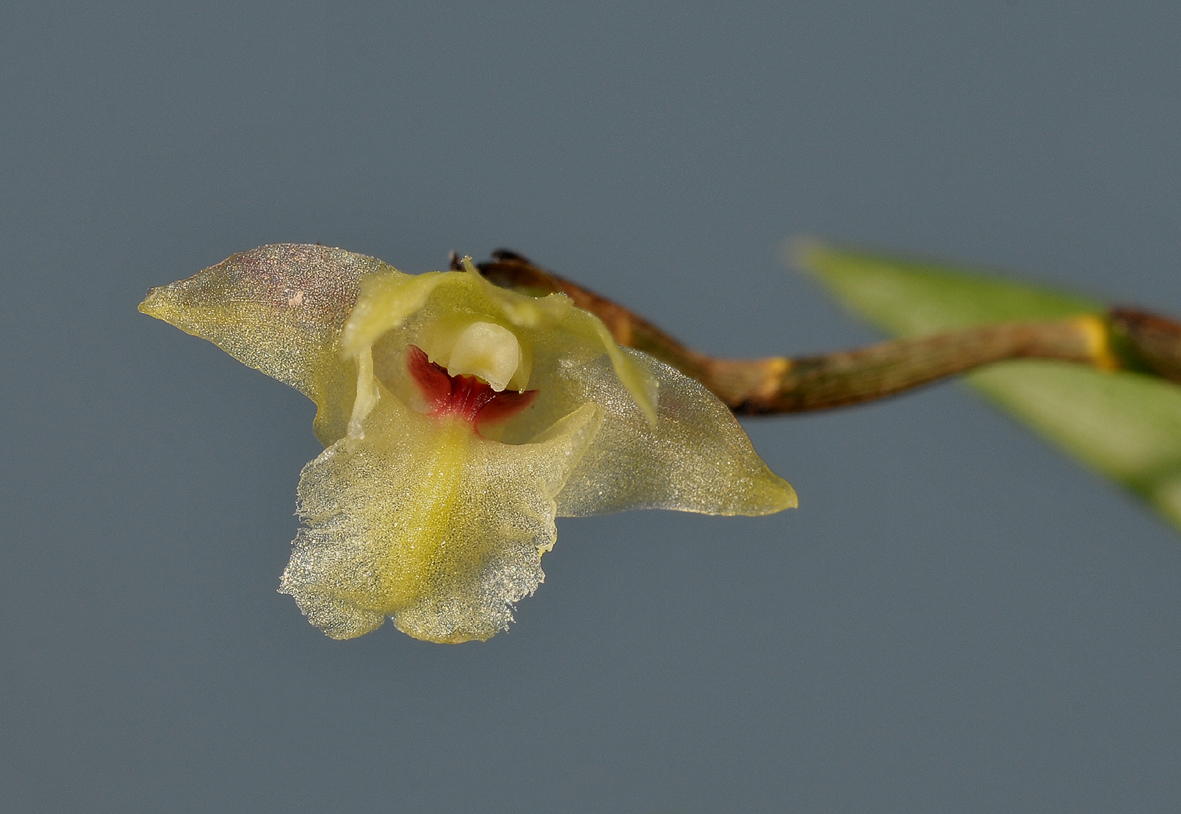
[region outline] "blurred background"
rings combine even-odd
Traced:
[[[643,512],[561,522],[542,588],[519,605],[515,627],[485,643],[449,647],[413,641],[390,627],[343,644],[323,637],[276,588],[295,532],[294,491],[301,466],[316,455],[311,402],[206,344],[134,311],[146,291],[265,242],[318,242],[380,257],[409,273],[444,267],[450,249],[480,258],[503,245],[634,308],[695,347],[727,356],[817,352],[875,340],[780,259],[785,239],[800,235],[1020,272],[1029,279],[1181,315],[1181,5],[1163,2],[824,2],[792,3],[228,3],[7,3],[0,12],[0,231],[5,253],[0,329],[5,474],[0,489],[0,809],[11,811],[325,812],[1173,811],[1181,790],[1181,538],[1152,514],[954,384],[834,414],[745,421],[757,449],[800,493],[800,509],[757,520]]]

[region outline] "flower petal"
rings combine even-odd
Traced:
[[[339,342],[340,331],[358,296],[361,279],[376,273],[404,275],[380,260],[334,248],[315,245],[276,244],[238,254],[187,279],[151,290],[139,310],[170,323],[186,332],[210,340],[242,362],[300,390],[318,405],[315,433],[326,446],[344,435],[355,393],[356,363],[341,358]]]
[[[658,421],[654,427],[618,381],[608,360],[567,355],[560,360],[560,370],[545,378],[548,386],[541,389],[530,420],[542,425],[579,403],[594,402],[604,409],[603,427],[558,497],[558,516],[585,516],[634,509],[669,509],[721,515],[764,515],[798,505],[793,487],[769,470],[730,411],[698,382],[645,354],[628,349],[622,351],[659,383]],[[523,439],[509,436],[509,442]]]
[[[339,440],[304,468],[299,487],[299,511],[307,525],[299,534],[280,590],[293,596],[309,620],[335,639],[352,638],[375,628],[390,614],[400,629],[417,638],[443,643],[487,638],[509,624],[513,603],[532,592],[543,579],[539,558],[555,542],[555,499],[599,428],[602,410],[590,403],[559,421],[536,443],[510,446],[480,437],[465,421],[432,419],[409,410],[383,387],[378,402],[364,421],[364,438]]]

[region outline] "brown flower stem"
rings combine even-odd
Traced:
[[[1130,307],[1113,307],[1107,314],[1115,340],[1124,346],[1124,355],[1131,358],[1133,365],[1169,380],[1181,383],[1181,324],[1171,319]]]
[[[792,413],[851,405],[882,398],[995,362],[1016,359],[1054,359],[1089,365],[1103,370],[1136,369],[1181,383],[1181,323],[1131,308],[1115,308],[1107,316],[1085,315],[1066,319],[981,325],[920,337],[883,342],[863,348],[801,358],[721,359],[695,352],[630,310],[542,269],[518,254],[498,249],[490,262],[477,265],[482,274],[496,285],[535,294],[564,293],[579,307],[598,315],[620,345],[644,351],[701,382],[736,413],[755,414]]]

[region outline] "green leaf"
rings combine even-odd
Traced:
[[[965,377],[974,388],[1096,470],[1144,498],[1176,527],[1181,528],[1181,387],[1148,375],[1130,372],[1106,373],[1065,362],[1022,360],[994,365]],[[1103,304],[1072,294],[979,273],[807,244],[796,253],[795,262],[827,287],[836,298],[860,316],[894,336],[909,336],[983,323],[1104,313]]]

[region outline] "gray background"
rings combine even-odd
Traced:
[[[300,467],[317,453],[310,402],[198,340],[134,312],[144,292],[264,242],[317,241],[381,257],[409,272],[440,268],[451,248],[481,257],[502,244],[629,304],[692,344],[722,354],[806,353],[874,339],[778,259],[783,240],[802,233],[1014,270],[1105,297],[1180,313],[1181,6],[1173,2],[833,2],[740,4],[358,3],[6,3],[0,13],[0,232],[5,257],[0,319],[4,453],[0,603],[0,807],[10,811],[330,812],[1174,811],[1181,791],[1181,538],[1153,516],[953,384],[838,414],[746,422],[759,452],[800,491],[801,509],[757,520],[645,512],[562,522],[544,587],[520,605],[515,628],[482,645],[442,646],[413,641],[389,627],[346,644],[325,639],[276,588],[296,526],[293,495]]]

